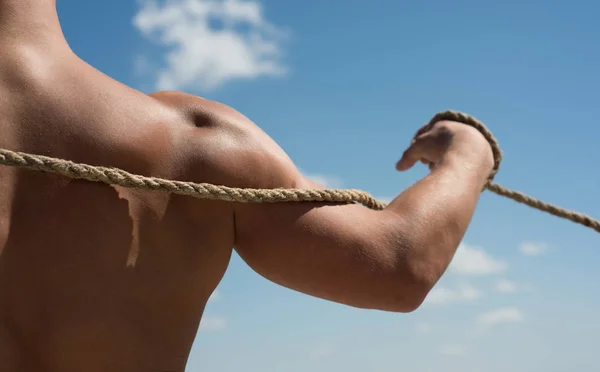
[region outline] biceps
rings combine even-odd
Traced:
[[[242,258],[257,272],[273,282],[307,294],[359,307],[369,307],[389,295],[381,293],[391,286],[398,286],[399,275],[403,252],[394,242],[389,233],[392,227],[385,211],[372,211],[357,205],[329,205],[321,203],[279,203],[281,204],[247,205],[236,212],[236,249]]]

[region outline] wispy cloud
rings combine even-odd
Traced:
[[[438,305],[443,305],[462,302],[471,302],[480,298],[482,294],[477,288],[467,284],[463,284],[456,289],[452,289],[445,287],[436,287],[431,290],[424,302],[425,304]]]
[[[519,323],[524,321],[524,315],[521,310],[515,307],[508,307],[504,308],[501,308],[484,313],[477,317],[477,324],[484,327],[490,327],[501,324],[512,323]]]
[[[136,59],[136,66],[146,72],[155,69],[156,88],[160,90],[182,89],[190,87],[205,90],[213,89],[233,80],[257,78],[263,76],[280,76],[285,74],[287,69],[282,62],[282,42],[285,38],[284,31],[270,23],[264,16],[262,6],[257,0],[138,0],[139,8],[133,19],[134,26],[143,36],[165,49],[166,54],[161,67],[151,69],[147,58],[141,56]]]
[[[225,318],[220,316],[203,316],[199,328],[200,331],[207,332],[215,332],[220,331],[226,328],[227,322]]]
[[[516,283],[513,282],[509,280],[503,279],[502,280],[498,280],[495,284],[495,290],[500,293],[509,294],[517,292],[518,289]]]
[[[315,182],[328,188],[339,188],[343,187],[343,183],[342,179],[338,177],[333,175],[316,174],[312,174],[308,173],[310,174],[305,174],[305,177]]]
[[[219,301],[221,298],[221,294],[219,290],[217,289],[215,289],[211,295],[208,300],[208,303],[213,303]]]
[[[449,267],[449,271],[457,274],[466,275],[486,275],[504,272],[508,267],[507,263],[503,261],[494,258],[483,250],[482,248],[472,246],[465,244],[461,244],[456,253]]]
[[[524,255],[527,256],[538,256],[546,252],[548,248],[547,244],[539,242],[524,241],[519,247],[519,251]]]

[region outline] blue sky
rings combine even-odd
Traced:
[[[438,111],[452,109],[468,112],[483,120],[497,137],[506,155],[497,182],[550,202],[600,218],[600,184],[597,109],[600,97],[600,33],[597,27],[598,2],[578,0],[485,2],[472,0],[406,2],[402,1],[176,0],[168,2],[109,0],[94,2],[58,0],[58,6],[65,34],[75,52],[95,67],[118,80],[146,92],[167,88],[178,89],[224,102],[250,117],[280,144],[304,172],[335,187],[362,188],[381,198],[391,198],[427,173],[423,167],[399,174],[393,168],[415,130]],[[438,371],[519,372],[598,371],[597,348],[600,336],[600,235],[586,228],[536,211],[489,193],[484,193],[471,226],[451,268],[418,311],[407,315],[359,310],[311,298],[276,286],[251,271],[237,256],[209,305],[190,359],[187,371]]]

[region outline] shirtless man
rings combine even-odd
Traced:
[[[183,371],[207,300],[225,273],[233,248],[258,273],[276,283],[313,296],[355,307],[401,312],[415,311],[445,270],[467,228],[493,161],[489,144],[474,128],[455,122],[441,122],[407,149],[396,168],[404,171],[420,160],[432,165],[430,174],[402,193],[384,211],[373,211],[361,206],[318,203],[245,204],[202,200],[160,192],[132,190],[0,165],[0,365],[3,372]],[[79,59],[70,49],[61,31],[54,0],[0,0],[0,147],[96,165],[114,166],[134,173],[178,180],[257,188],[309,188],[322,187],[303,177],[285,153],[258,127],[235,110],[221,104],[179,92],[159,92],[148,96],[109,78]]]

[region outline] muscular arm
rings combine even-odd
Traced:
[[[236,250],[253,269],[271,281],[306,294],[357,307],[406,312],[417,308],[448,266],[468,226],[489,170],[465,159],[463,154],[449,154],[441,165],[427,176],[402,193],[384,211],[373,211],[358,205],[334,205],[322,203],[292,203],[236,205],[235,214],[236,236]],[[302,176],[291,162],[282,162],[280,156],[262,156],[262,166],[279,175],[283,181],[276,186],[306,188],[321,187]]]
[[[416,309],[446,269],[469,224],[489,169],[475,161],[468,161],[473,154],[458,152],[448,154],[440,165],[427,176],[403,192],[384,211],[374,211],[358,205],[316,203],[234,204],[235,236],[235,248],[241,257],[257,272],[275,283],[310,295],[356,307],[406,312]],[[214,171],[221,174],[218,183],[236,187],[273,188],[322,188],[301,174],[283,151],[270,138],[251,122],[229,108],[210,103],[221,127],[216,143],[226,143],[226,149],[214,149],[210,151],[221,155],[215,161]]]
[[[322,203],[296,203],[269,205],[238,205],[235,212],[236,230],[236,249],[242,258],[257,272],[273,282],[307,294],[357,307],[406,312],[417,308],[447,267],[468,226],[485,178],[480,171],[461,165],[458,159],[448,162],[402,193],[384,211],[373,211],[358,205],[329,205]],[[321,187],[298,174],[295,180],[296,186],[302,188]],[[285,169],[290,173],[297,174],[296,169]]]

